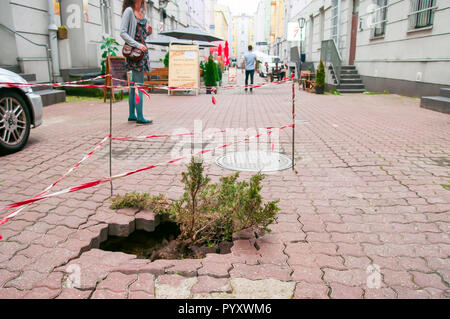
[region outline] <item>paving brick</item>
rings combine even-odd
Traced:
[[[231,262],[227,263],[228,262],[217,262],[207,261],[203,260],[202,263],[203,267],[198,270],[198,276],[205,275],[217,278],[227,278],[230,276],[229,273],[232,268],[233,268]]]
[[[332,283],[339,283],[348,286],[362,286],[366,284],[367,276],[366,271],[361,270],[357,269],[345,270],[338,270],[327,268],[323,269],[324,273],[324,277],[323,278],[325,282]]]
[[[312,284],[305,282],[300,282],[299,284],[298,282],[295,290],[294,299],[327,299],[329,298],[328,293],[329,289],[326,285],[322,284]]]
[[[397,293],[396,295],[395,291],[390,288],[365,288],[364,298],[367,299],[393,299],[397,298]]]
[[[333,284],[330,284],[331,291],[330,295],[332,299],[358,299],[362,298],[363,292],[362,288],[348,286],[336,283],[331,283]]]
[[[448,283],[444,283],[441,277],[438,275],[434,273],[424,273],[416,271],[410,271],[409,273],[413,275],[413,279],[416,284],[420,287],[422,288],[426,288],[426,287],[439,289],[444,290],[448,289]]]
[[[131,284],[130,288],[129,289],[130,293],[133,292],[144,292],[147,294],[154,295],[154,290],[155,286],[154,282],[155,280],[155,276],[151,274],[146,273],[142,273],[137,275],[137,280]]]
[[[60,294],[60,290],[54,290],[43,287],[39,288],[35,288],[31,290],[31,291],[24,295],[23,299],[51,299],[55,298]]]
[[[322,277],[323,275],[322,270],[316,267],[313,268],[300,266],[291,266],[294,271],[291,276],[294,281],[310,283],[323,283]]]
[[[127,291],[128,288],[131,284],[132,283],[137,280],[137,275],[126,275],[121,273],[115,272],[108,274],[107,278],[98,284],[97,289],[107,289],[114,292],[120,292]]]
[[[262,279],[271,278],[283,281],[289,281],[290,277],[291,269],[285,266],[281,266],[269,264],[255,265],[237,264],[233,264],[233,268],[230,272],[231,278],[247,278],[251,280],[258,280]]]
[[[384,280],[384,281],[387,285],[391,287],[395,286],[399,286],[407,288],[418,288],[416,284],[413,282],[413,278],[411,274],[409,272],[403,271],[395,271],[387,269],[382,269],[381,272],[383,276]]]
[[[217,278],[206,276],[199,276],[196,284],[192,288],[192,293],[194,294],[211,293],[216,292],[231,293],[232,291],[230,284],[228,279],[224,278]]]
[[[173,266],[166,268],[166,273],[171,273],[178,274],[185,277],[189,277],[196,276],[197,274],[198,269],[202,267],[202,265],[201,260],[194,260],[190,259],[192,260],[176,260],[172,261]]]
[[[19,289],[13,288],[0,288],[0,299],[18,299],[23,298],[23,297],[27,292],[28,291],[17,290]]]
[[[151,294],[144,291],[130,291],[128,295],[128,299],[155,299],[155,298],[154,294]]]
[[[61,292],[57,298],[58,299],[86,299],[90,296],[91,292],[92,291],[86,291],[80,290],[73,288],[65,288],[61,290]]]
[[[127,297],[127,293],[125,292],[115,292],[105,289],[97,289],[99,290],[95,290],[91,297],[91,299],[126,299]]]

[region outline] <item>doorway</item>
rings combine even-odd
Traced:
[[[350,40],[349,61],[349,65],[354,65],[354,63],[356,52],[356,42],[358,29],[359,13],[359,0],[353,0],[353,4],[352,19]]]

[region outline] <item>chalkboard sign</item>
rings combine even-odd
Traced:
[[[111,74],[112,78],[127,81],[129,80],[127,67],[126,62],[126,58],[122,56],[118,57],[108,56],[106,62],[106,74]],[[120,81],[114,80],[112,82],[112,86],[128,86],[128,83]],[[111,85],[109,76],[105,80],[106,85],[109,86]],[[104,100],[106,103],[107,90],[109,89],[104,89]],[[114,92],[114,88],[112,91],[112,96],[113,100],[115,99]],[[121,91],[121,97],[123,100],[123,90],[119,90]]]

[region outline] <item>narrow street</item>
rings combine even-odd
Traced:
[[[109,183],[40,201],[29,206],[0,228],[0,298],[322,298],[448,298],[450,277],[450,217],[449,166],[450,138],[450,116],[418,107],[419,99],[392,94],[320,95],[299,91],[296,86],[295,173],[291,169],[268,174],[263,183],[264,200],[280,200],[280,211],[271,233],[258,238],[248,234],[236,235],[231,255],[208,254],[205,259],[163,260],[152,262],[119,252],[106,252],[97,248],[109,235],[128,235],[135,230],[137,223],[154,222],[155,215],[131,210],[111,211]],[[0,207],[35,196],[55,181],[97,145],[109,132],[109,103],[91,100],[51,105],[44,109],[43,125],[31,131],[30,140],[23,151],[0,158]],[[291,83],[258,87],[253,94],[245,94],[243,89],[218,92],[214,106],[209,95],[189,96],[168,96],[164,94],[151,94],[150,101],[144,97],[144,115],[155,123],[144,127],[127,121],[128,101],[124,100],[113,104],[113,137],[131,137],[194,131],[194,121],[201,121],[202,129],[257,128],[291,125]],[[171,160],[179,138],[113,140],[112,175]],[[186,167],[185,161],[157,167],[114,181],[114,194],[134,191],[163,194],[174,200],[182,195],[181,173]],[[109,176],[109,148],[107,143],[55,187],[56,191]],[[292,128],[280,131],[279,140],[280,152],[291,157]],[[214,153],[206,165],[206,171],[213,180],[234,173],[216,166]],[[66,287],[68,269],[73,265],[80,268],[81,280],[80,289]],[[243,75],[238,71],[239,84],[243,83]],[[249,177],[251,173],[242,173],[240,177]],[[216,145],[208,141],[205,148]],[[255,75],[255,82],[263,81]]]

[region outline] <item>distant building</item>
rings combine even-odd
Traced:
[[[268,21],[266,13],[266,4],[267,0],[263,0],[258,3],[257,11],[255,15],[255,44],[256,50],[261,52],[268,53],[269,49],[268,45],[270,30]]]
[[[236,59],[239,65],[242,63],[243,57],[248,50],[249,45],[255,46],[254,18],[248,15],[242,14],[241,15],[232,17],[232,22],[233,20],[232,27],[232,58]]]
[[[412,96],[439,95],[439,88],[450,86],[450,1],[444,0],[299,0],[290,13],[289,20],[296,21],[301,17],[306,20],[305,41],[301,44],[307,60],[317,65],[322,57],[330,67],[339,64],[349,71],[354,65],[367,91],[386,91]],[[335,80],[328,70],[326,80],[329,85],[339,84]],[[337,81],[341,80],[341,74],[337,74]],[[291,43],[290,46],[295,46],[299,43]]]
[[[225,41],[229,41],[231,37],[231,13],[229,7],[225,5],[216,4],[214,10],[214,34],[219,37],[223,38]]]
[[[185,0],[188,7],[188,18],[189,16],[188,24],[194,26],[196,26],[202,29],[205,29],[205,21],[207,20],[206,15],[205,9],[208,5],[205,3],[209,0]],[[180,2],[181,5],[185,1],[170,1],[170,3],[176,3]]]

